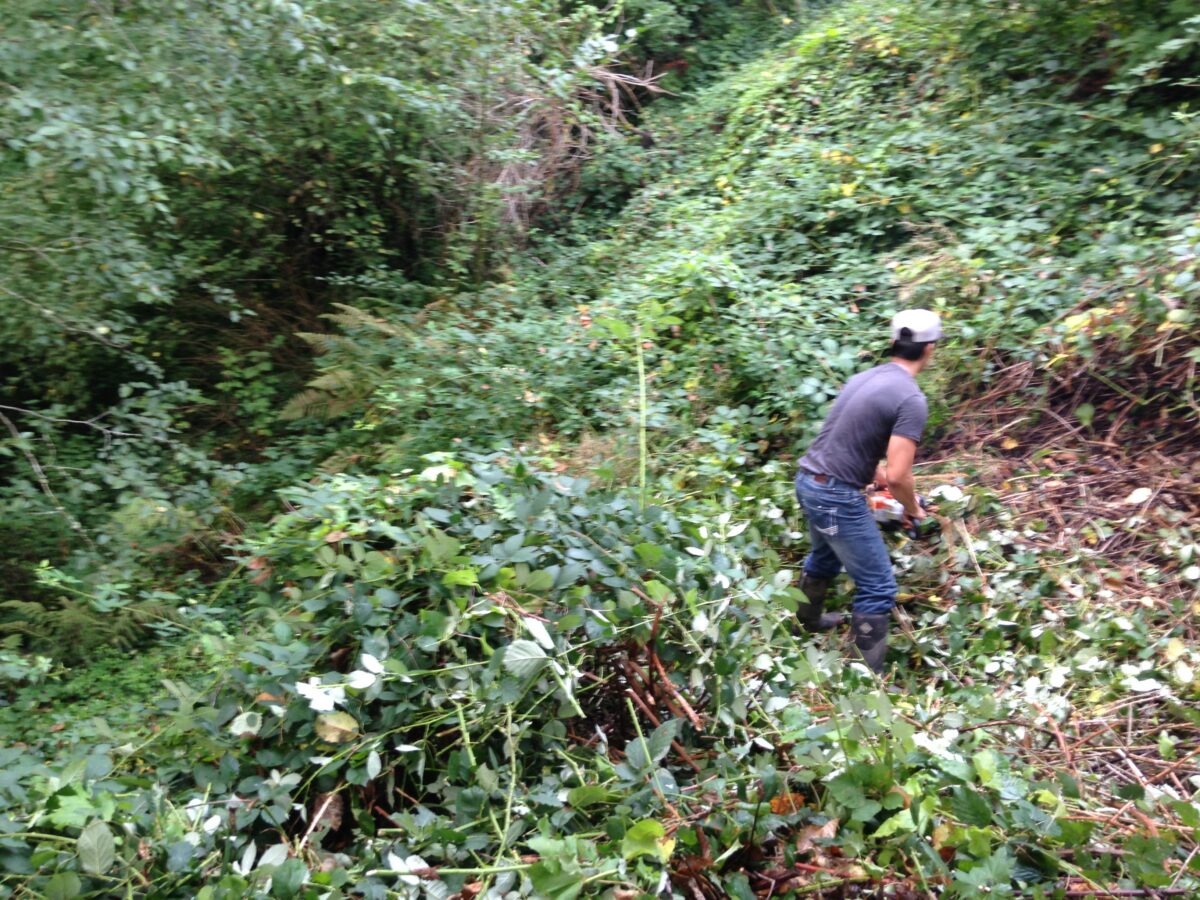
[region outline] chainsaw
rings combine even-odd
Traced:
[[[917,523],[905,527],[904,523],[906,518],[903,506],[886,488],[878,488],[867,494],[868,506],[881,530],[889,532],[901,530],[911,539],[929,538],[940,530],[939,524],[934,516],[928,515]],[[920,506],[927,511],[932,508],[926,498],[918,495],[917,500]]]

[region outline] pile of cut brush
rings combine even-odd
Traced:
[[[836,638],[797,638],[789,613],[799,596],[770,546],[796,527],[795,521],[752,521],[745,510],[701,498],[642,509],[622,492],[597,491],[548,462],[465,454],[432,458],[424,470],[388,478],[331,474],[288,493],[288,512],[242,551],[262,595],[247,617],[258,638],[209,693],[180,691],[148,772],[145,748],[107,747],[63,768],[16,759],[0,789],[7,808],[0,843],[17,890],[60,896],[89,892],[205,897],[376,897],[633,896],[673,889],[682,896],[978,895],[1152,887],[1167,893],[1196,890],[1197,767],[1194,683],[1160,678],[1142,663],[1160,651],[1148,626],[1076,605],[1060,555],[1022,545],[1014,514],[978,488],[958,539],[928,551],[897,547],[909,583],[928,586],[896,641],[896,694],[888,694],[861,665],[846,663]]]

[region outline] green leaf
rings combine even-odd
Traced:
[[[651,760],[655,763],[660,762],[665,756],[678,734],[681,722],[677,719],[671,719],[664,722],[653,731],[648,739],[648,743]]]
[[[644,740],[640,737],[636,737],[627,744],[625,750],[627,763],[635,771],[642,771],[651,767],[663,759],[676,736],[679,726],[679,720],[672,719],[661,724]]]
[[[619,796],[603,786],[597,785],[582,785],[570,790],[567,797],[569,805],[577,809],[583,809],[600,804],[610,803]]]
[[[1177,814],[1184,825],[1193,828],[1200,828],[1200,804],[1192,803],[1182,800],[1170,801],[1170,804]]]
[[[478,579],[476,571],[470,568],[453,570],[444,574],[442,580],[442,584],[446,586],[474,586],[478,585]]]
[[[1079,405],[1075,410],[1075,416],[1084,427],[1090,427],[1094,418],[1095,412],[1095,407],[1090,403],[1086,402]]]
[[[829,792],[838,803],[849,810],[856,809],[864,803],[866,799],[860,782],[853,773],[846,772],[829,782],[828,787]]]
[[[609,317],[602,317],[595,320],[594,324],[609,331],[616,338],[622,340],[628,339],[633,336],[633,332],[630,326],[620,320]]]
[[[554,577],[552,573],[544,570],[538,570],[530,573],[525,579],[523,585],[524,589],[532,593],[543,593],[551,590],[554,584]]]
[[[52,876],[42,887],[42,896],[47,900],[70,900],[80,895],[82,891],[81,879],[73,872],[59,872]]]
[[[883,822],[875,832],[873,836],[877,838],[885,837],[900,833],[909,833],[915,831],[916,827],[912,815],[911,809],[905,809]]]
[[[622,855],[627,861],[647,855],[665,864],[669,860],[675,845],[675,840],[667,837],[665,829],[662,824],[654,820],[646,819],[636,823],[627,830],[622,841]]]
[[[115,845],[113,837],[106,823],[96,820],[84,828],[77,840],[76,851],[79,857],[81,868],[90,874],[101,875],[108,871],[115,861]]]
[[[997,782],[998,761],[995,754],[990,750],[984,750],[977,752],[972,758],[972,764],[977,775],[984,786],[994,786]]]
[[[573,860],[544,859],[527,870],[536,895],[554,900],[572,900],[583,890],[583,877],[578,864]]]
[[[522,616],[521,620],[524,627],[541,647],[546,650],[554,650],[555,646],[547,628],[541,621],[530,616]]]
[[[881,802],[871,799],[865,799],[860,803],[852,808],[850,820],[858,822],[866,822],[870,820],[884,808]]]
[[[662,547],[655,544],[642,542],[634,546],[634,551],[645,565],[652,568],[658,565],[664,557],[665,553]]]
[[[533,641],[521,639],[513,642],[505,648],[503,660],[504,667],[518,677],[526,678],[535,675],[545,666],[549,659],[542,647]]]
[[[280,898],[291,898],[298,893],[308,876],[308,870],[302,861],[291,857],[274,870],[271,876],[271,895]]]
[[[1145,795],[1145,790],[1141,785],[1135,784],[1126,784],[1118,787],[1117,792],[1118,797],[1124,800],[1136,801],[1144,799]]]
[[[476,781],[480,787],[489,793],[495,791],[499,788],[499,780],[497,774],[485,763],[479,765],[475,772]]]
[[[456,539],[436,528],[431,528],[430,533],[421,540],[421,544],[431,563],[437,565],[455,556],[461,547],[461,543]]]
[[[58,827],[82,827],[99,812],[103,815],[91,797],[86,795],[81,788],[73,787],[70,792],[62,791],[53,798],[54,808],[49,817],[51,822]]]
[[[977,791],[968,787],[959,787],[951,797],[951,809],[955,817],[964,824],[972,826],[985,827],[992,823],[992,810],[987,798]]]
[[[652,580],[645,583],[644,587],[647,594],[657,603],[663,603],[671,598],[673,595],[672,589],[661,582]]]

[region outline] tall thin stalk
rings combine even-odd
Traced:
[[[639,480],[640,502],[643,509],[647,504],[647,399],[644,352],[640,326],[635,333],[637,366],[638,370],[639,404]]]

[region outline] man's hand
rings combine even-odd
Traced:
[[[889,486],[887,474],[887,468],[886,464],[880,463],[876,468],[873,480],[873,486],[877,489],[886,490]]]
[[[923,520],[929,513],[918,501],[917,507],[920,514],[915,516],[906,511],[902,515],[901,525],[907,531],[915,531]]]

